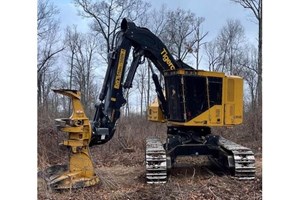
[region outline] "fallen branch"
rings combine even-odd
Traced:
[[[208,188],[209,190],[217,200],[221,200],[221,198],[214,194],[214,193],[210,188],[209,186]]]

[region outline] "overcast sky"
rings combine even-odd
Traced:
[[[246,36],[252,44],[256,44],[257,40],[257,25],[252,21],[255,21],[253,16],[250,10],[245,9],[238,4],[234,3],[229,0],[187,0],[153,0],[149,1],[154,8],[160,8],[162,4],[166,4],[167,8],[173,9],[180,8],[190,10],[200,17],[204,17],[205,21],[203,25],[203,31],[209,31],[209,34],[206,39],[208,41],[214,38],[225,24],[227,19],[239,19],[244,27]],[[81,17],[77,16],[77,9],[74,5],[72,0],[51,0],[60,10],[60,16],[61,24],[62,28],[68,25],[77,24],[79,30],[84,31],[88,30],[88,22],[83,20]]]

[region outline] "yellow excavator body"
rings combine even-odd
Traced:
[[[179,69],[178,71],[166,72],[165,76],[171,79],[176,79],[184,85],[182,88],[175,90],[170,90],[168,95],[172,100],[172,96],[180,97],[182,101],[174,104],[182,108],[178,113],[182,114],[182,118],[176,116],[178,119],[170,119],[168,122],[174,125],[183,126],[231,126],[241,124],[243,120],[243,78],[236,76],[229,76],[219,72],[213,72],[198,70],[187,70]],[[165,122],[167,121],[164,117],[161,110],[157,99],[148,107],[148,120],[155,122]],[[194,95],[198,93],[198,99],[193,97],[193,101],[189,101],[189,93]],[[175,83],[169,84],[170,88],[176,88],[176,82],[172,81]],[[201,108],[197,103],[205,105],[206,109]],[[176,110],[176,108],[169,108],[169,111]],[[200,97],[206,100],[201,102]],[[181,92],[180,94],[176,94],[177,90]],[[194,90],[190,89],[196,85]],[[204,86],[197,85],[202,83]]]

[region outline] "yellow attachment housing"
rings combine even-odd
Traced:
[[[72,101],[73,110],[72,114],[70,118],[66,118],[56,119],[57,127],[59,130],[68,134],[68,139],[63,141],[63,145],[70,147],[69,161],[68,165],[60,165],[52,166],[45,170],[45,175],[47,178],[48,184],[51,188],[56,189],[65,189],[86,187],[91,186],[96,184],[100,181],[95,172],[89,149],[89,143],[91,139],[91,126],[89,120],[86,116],[82,105],[80,99],[80,92],[75,90],[70,90],[60,89],[58,90],[53,90],[54,92],[62,94],[70,97]]]

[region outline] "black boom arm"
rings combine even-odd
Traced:
[[[182,62],[175,61],[173,57],[159,38],[146,28],[138,27],[132,22],[124,18],[121,23],[121,30],[117,36],[116,44],[112,53],[109,54],[109,61],[101,92],[99,96],[100,103],[95,104],[96,109],[92,125],[93,132],[90,146],[99,144],[103,144],[108,141],[113,137],[115,130],[115,125],[120,116],[120,109],[126,102],[126,101],[123,95],[123,90],[131,88],[133,79],[137,68],[141,62],[142,57],[146,57],[150,59],[161,74],[162,73],[167,70],[175,70],[179,68],[185,68],[190,66],[180,64]],[[161,108],[166,117],[168,114],[165,98],[156,76],[152,68],[153,78]],[[133,60],[128,70],[126,66],[129,54],[132,47],[133,47]],[[124,76],[126,71],[128,71],[126,80]]]

